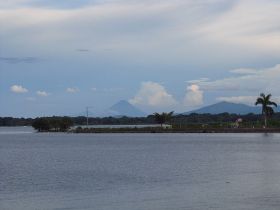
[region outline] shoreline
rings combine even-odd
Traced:
[[[148,128],[88,128],[90,129],[84,128],[86,129],[77,129],[68,131],[68,133],[280,133],[280,128],[218,128],[192,129],[176,129],[152,128],[154,129]]]

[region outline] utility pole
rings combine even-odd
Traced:
[[[89,118],[88,120],[89,116],[88,117],[89,113],[89,107],[86,107],[86,111],[87,121],[87,128],[89,124]]]
[[[87,129],[89,125],[89,108],[93,108],[89,106],[86,107],[86,111],[87,125]]]

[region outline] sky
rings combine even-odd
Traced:
[[[126,100],[147,113],[166,111],[184,112],[221,101],[225,101],[253,105],[257,96],[262,92],[271,93],[273,101],[280,102],[280,0],[58,0],[0,0],[0,116],[27,117],[61,115],[78,115],[85,112],[85,107],[90,106],[92,114],[101,112],[120,100]]]

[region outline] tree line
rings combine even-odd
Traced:
[[[69,117],[44,117],[40,118],[36,118],[32,124],[32,127],[40,132],[46,131],[63,132],[67,131],[70,127],[74,125],[73,120]]]
[[[239,118],[243,118],[243,124],[249,126],[262,127],[264,124],[264,119],[263,115],[259,114],[257,115],[252,113],[250,114],[242,115],[225,113],[217,114],[199,114],[194,113],[186,115],[178,114],[174,114],[167,120],[162,124],[166,123],[178,126],[189,126],[201,124],[209,124],[211,125],[220,124],[224,125],[233,123]],[[161,122],[156,120],[155,115],[150,115],[146,117],[117,117],[119,118],[111,117],[100,118],[90,117],[89,120],[89,125],[130,125],[161,124]],[[20,118],[4,117],[0,117],[0,126],[32,126],[33,123],[38,121],[42,124],[53,124],[45,127],[52,129],[58,129],[56,120],[52,119],[60,119],[63,117],[52,116],[54,117],[40,118]],[[276,113],[269,116],[269,120],[267,122],[267,127],[280,127],[280,113]],[[74,125],[86,125],[86,117],[81,116],[79,117],[69,117]]]
[[[274,113],[273,107],[277,107],[277,104],[271,100],[271,94],[266,95],[262,93],[256,100],[255,105],[262,105],[262,113],[258,115],[252,113],[243,115],[225,113],[217,114],[198,114],[194,113],[186,115],[180,114],[174,114],[173,112],[165,113],[155,113],[146,117],[102,117],[104,118],[97,117],[89,117],[89,125],[129,125],[159,124],[167,123],[178,128],[206,125],[221,127],[230,127],[237,119],[242,118],[242,126],[247,127],[280,127],[280,113]],[[75,117],[62,117],[54,116],[52,117],[46,117],[31,119],[33,118],[22,118],[0,117],[0,126],[32,126],[39,131],[65,131],[74,125],[86,125],[87,121],[87,118],[83,116]]]

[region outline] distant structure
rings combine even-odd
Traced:
[[[86,112],[87,124],[87,128],[89,125],[89,109],[94,107],[90,106],[87,106],[86,108]]]
[[[240,124],[241,122],[242,124],[243,120],[242,118],[238,118],[235,122],[235,127],[238,128],[239,128]]]

